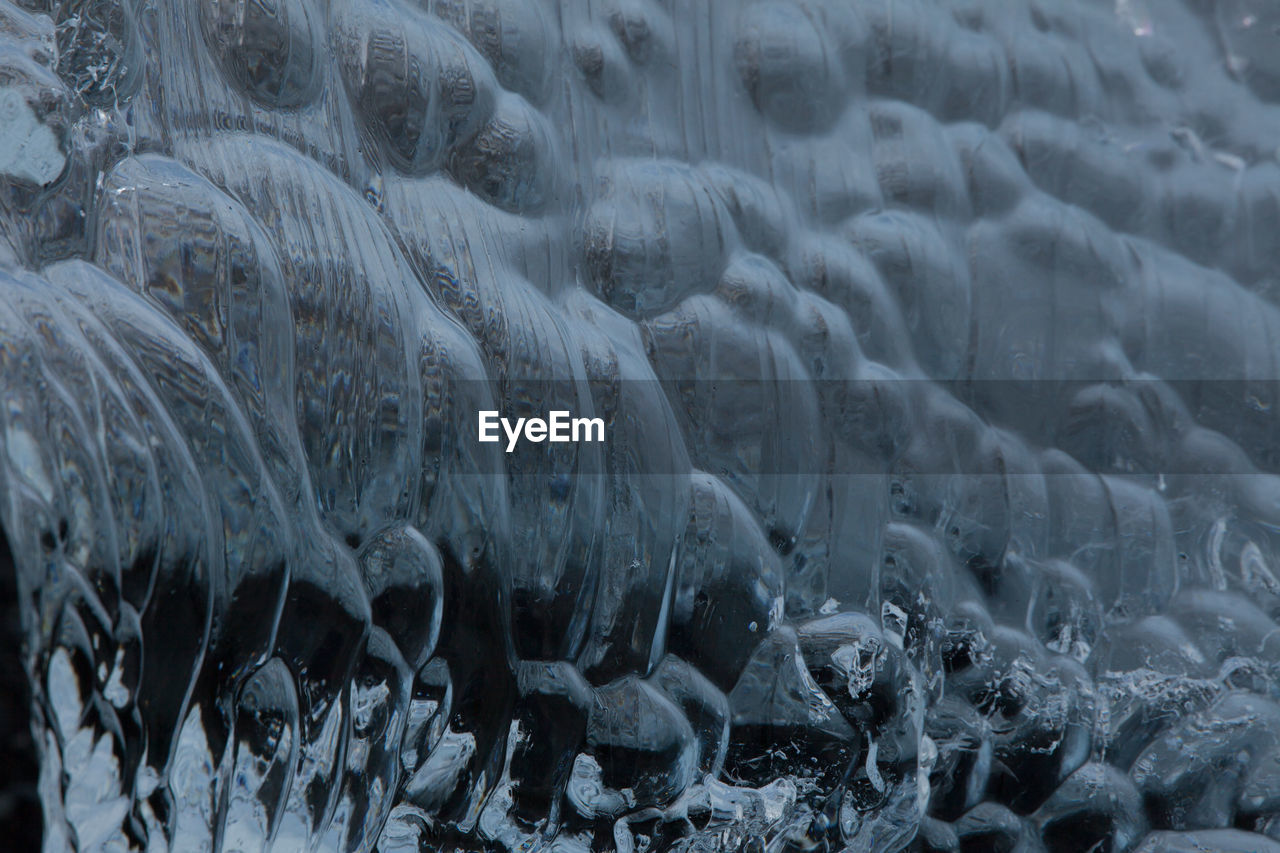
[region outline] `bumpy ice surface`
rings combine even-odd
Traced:
[[[51,850],[558,850],[1280,851],[1280,440],[1276,439],[1280,342],[1280,8],[1265,0],[67,0],[0,0],[0,510],[10,642],[1,676],[29,693],[0,707],[11,785],[0,812]],[[605,444],[478,444],[475,412],[492,408],[514,418],[559,409],[606,419]],[[23,736],[40,768],[23,800]]]

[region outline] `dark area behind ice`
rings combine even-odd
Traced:
[[[13,849],[81,850],[932,851],[1280,851],[1280,303],[1280,7],[1262,0],[25,0],[0,0],[0,837]],[[517,418],[561,410],[606,420],[604,444],[479,444],[477,411]]]

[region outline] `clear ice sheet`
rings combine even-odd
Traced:
[[[4,579],[4,831],[50,851],[939,851],[1280,851],[1280,6],[1258,0],[0,0],[0,573]],[[479,409],[520,417],[561,409],[606,419],[604,444],[498,446],[475,441]]]

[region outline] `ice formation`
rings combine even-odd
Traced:
[[[0,810],[10,836],[56,851],[893,851],[1280,851],[1280,7],[1270,0],[23,0],[0,0],[0,561],[10,622],[0,679],[28,693],[0,707],[11,778],[31,732],[35,796],[13,782]],[[555,411],[604,421],[605,442],[478,442],[477,413],[524,419]]]

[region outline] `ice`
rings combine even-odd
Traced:
[[[1275,439],[1280,399],[1280,88],[1275,9],[1263,0],[866,0],[209,0],[195,4],[94,0],[0,0],[0,566],[8,640],[0,750],[0,829],[12,845],[60,850],[502,851],[1267,850],[1280,844],[1280,446]],[[563,410],[605,421],[604,443],[477,443],[479,411],[517,418]]]
[[[59,141],[48,127],[38,121],[19,89],[6,87],[0,90],[0,121],[4,126],[3,135],[0,135],[0,146],[6,153],[0,163],[0,173],[9,178],[41,185],[51,184],[65,168],[66,160],[59,148]]]

